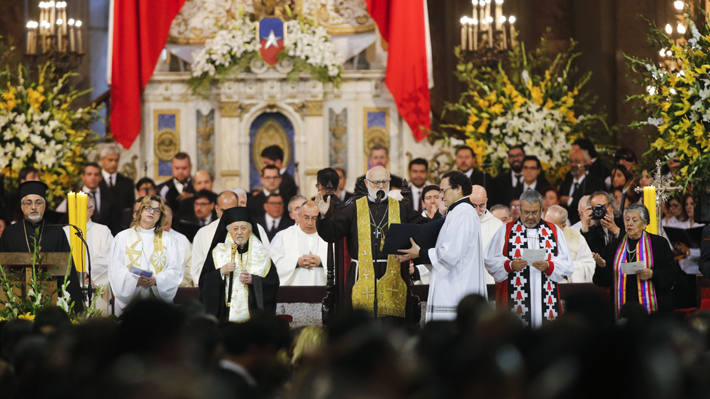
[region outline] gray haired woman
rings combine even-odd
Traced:
[[[626,234],[618,239],[609,243],[602,254],[593,253],[597,265],[593,279],[597,286],[610,288],[610,295],[613,301],[615,317],[618,318],[622,307],[628,303],[637,303],[643,306],[648,313],[669,311],[673,309],[671,291],[677,277],[674,265],[674,259],[668,241],[663,237],[646,232],[645,228],[650,222],[649,212],[643,204],[632,204],[625,209],[623,218]]]

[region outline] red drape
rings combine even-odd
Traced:
[[[422,139],[427,135],[420,128],[430,129],[431,125],[430,110],[430,95],[428,87],[428,80],[424,0],[365,0],[370,14],[376,23],[384,40],[388,42],[388,59],[385,82],[396,103],[400,114],[409,125],[417,141]]]
[[[141,93],[152,75],[161,52],[166,44],[171,23],[184,4],[185,0],[114,0],[111,78],[111,129],[114,139],[126,148],[130,148],[141,130]]]

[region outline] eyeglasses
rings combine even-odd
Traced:
[[[34,202],[30,200],[27,201],[23,202],[22,205],[29,208],[30,206],[31,208],[33,204],[34,205],[37,207],[40,207],[46,204],[45,203],[43,200],[35,200]]]
[[[523,158],[526,156],[523,154],[509,154],[509,158],[515,159],[519,158]]]
[[[318,216],[308,217],[310,216],[302,216],[299,218],[303,221],[309,221],[316,222],[318,218]]]
[[[533,212],[523,211],[522,210],[522,215],[525,217],[535,217],[539,216],[541,211],[539,210]]]
[[[273,205],[283,206],[283,202],[268,202],[267,200],[266,204]]]
[[[146,211],[150,213],[160,213],[160,208],[154,208],[149,206],[145,206],[147,207],[142,208]]]
[[[534,170],[538,170],[538,168],[536,167],[525,166],[521,168],[523,169],[521,170],[526,170],[530,171]]]
[[[155,190],[155,187],[153,186],[145,186],[138,189],[139,192],[146,192],[150,191]]]
[[[445,195],[446,191],[447,191],[453,188],[459,188],[457,187],[449,187],[447,188],[442,188],[440,189],[440,193],[442,196]]]
[[[208,202],[195,202],[194,205],[197,206],[208,206],[211,204]]]
[[[375,186],[384,187],[390,183],[391,179],[375,181],[367,179],[365,179],[373,185]]]
[[[282,177],[278,175],[276,176],[263,176],[262,178],[266,180],[272,180],[279,179]]]

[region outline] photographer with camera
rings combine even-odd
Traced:
[[[602,253],[607,244],[615,240],[619,237],[625,235],[624,225],[621,219],[619,210],[612,195],[604,191],[596,191],[590,197],[587,208],[581,215],[581,220],[582,224],[581,231],[593,253]]]

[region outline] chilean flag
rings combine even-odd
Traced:
[[[278,61],[277,57],[279,52],[284,49],[285,28],[282,20],[278,18],[269,17],[267,18],[263,18],[259,23],[258,32],[261,46],[259,50],[263,60],[270,66],[274,66]]]
[[[426,137],[426,130],[431,129],[430,98],[429,88],[433,87],[431,55],[431,45],[429,36],[427,0],[365,0],[370,14],[378,26],[381,36],[388,44],[388,58],[385,82],[397,105],[400,114],[410,127],[416,140],[419,141]]]
[[[166,44],[171,24],[184,4],[186,0],[113,0],[110,14],[109,63],[109,75],[108,80],[111,87],[111,132],[115,140],[128,150],[141,131],[141,93],[152,76],[160,55]]]

